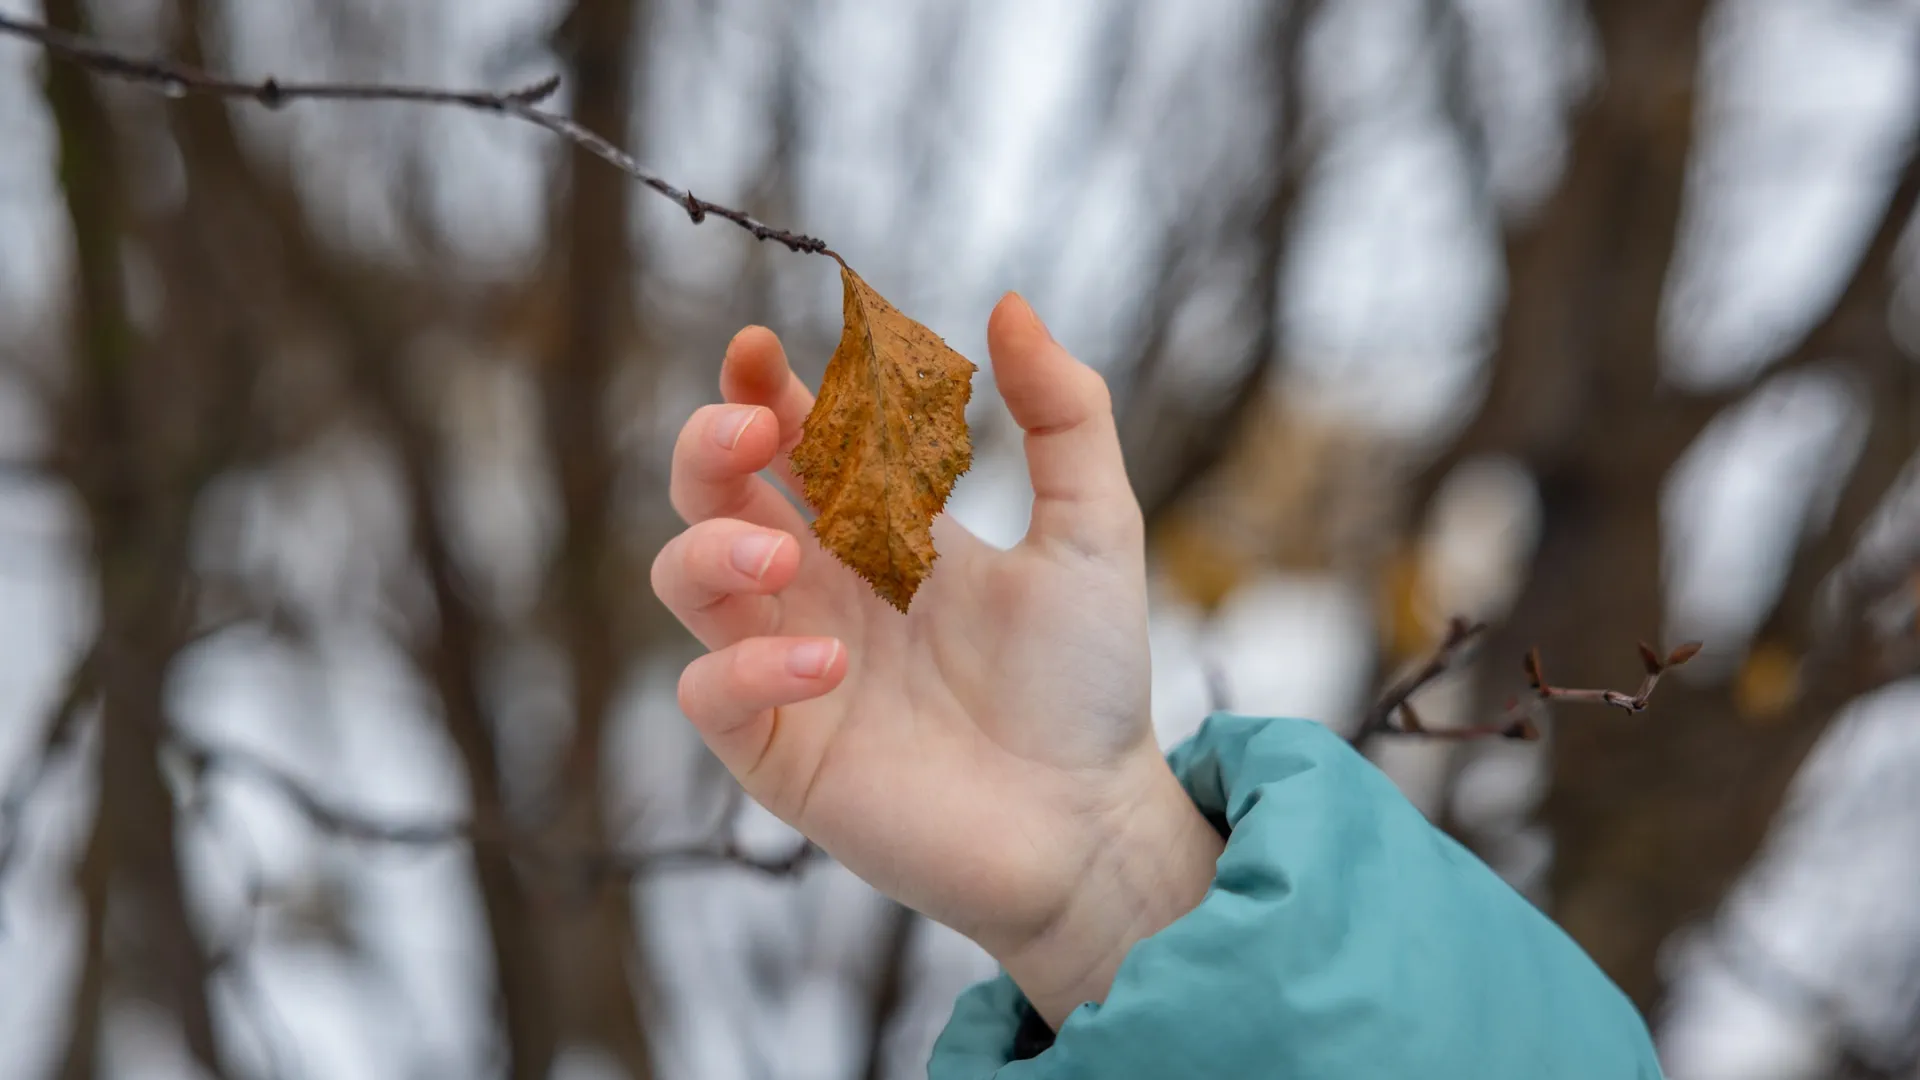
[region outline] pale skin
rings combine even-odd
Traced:
[[[720,378],[725,403],[701,407],[682,429],[672,458],[671,501],[689,527],[664,547],[652,568],[655,593],[710,651],[687,666],[679,682],[679,703],[704,740],[751,796],[884,893],[972,938],[996,959],[1054,1028],[1080,1003],[1103,1001],[1126,951],[1193,908],[1205,895],[1223,844],[1171,774],[1151,732],[1144,543],[1140,510],[1124,469],[1108,391],[1101,377],[1058,345],[1022,298],[1008,294],[989,317],[988,350],[999,392],[1022,430],[1034,499],[1029,533],[1009,551],[992,547],[943,514],[934,523],[938,562],[903,616],[815,542],[804,518],[773,485],[801,490],[786,461],[813,400],[770,331],[750,326],[729,343]]]

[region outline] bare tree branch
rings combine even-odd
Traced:
[[[1889,312],[1898,275],[1895,255],[1920,202],[1920,135],[1911,136],[1900,148],[1891,184],[1880,215],[1864,241],[1848,276],[1843,280],[1831,306],[1782,355],[1759,372],[1756,378],[1800,370],[1839,354],[1862,352],[1872,362],[1906,362],[1897,350],[1886,349]],[[1714,402],[1718,407],[1733,404],[1735,397],[1723,395]]]
[[[1484,623],[1470,623],[1464,619],[1457,617],[1450,620],[1447,633],[1428,661],[1419,669],[1392,683],[1379,697],[1350,741],[1355,747],[1363,747],[1376,734],[1397,733],[1392,726],[1393,715],[1406,709],[1409,700],[1414,693],[1456,665],[1461,652],[1487,628]]]
[[[231,746],[217,746],[174,730],[168,740],[199,779],[220,775],[246,779],[274,791],[321,833],[346,842],[408,848],[436,847],[457,844],[504,848],[525,859],[548,868],[570,871],[590,884],[629,879],[668,870],[731,865],[772,876],[794,876],[825,855],[810,842],[785,855],[772,859],[746,851],[728,833],[711,842],[644,852],[630,852],[587,846],[557,848],[503,822],[483,815],[475,818],[410,821],[385,819],[341,805],[316,792],[292,773],[253,753]]]
[[[1920,202],[1920,137],[1909,141],[1897,180],[1853,270],[1831,308],[1769,371],[1782,374],[1831,360],[1860,381],[1865,410],[1864,440],[1857,457],[1839,482],[1838,496],[1821,528],[1798,545],[1779,594],[1755,636],[1757,640],[1790,642],[1805,657],[1803,692],[1821,683],[1844,682],[1858,621],[1871,604],[1894,589],[1920,564],[1920,542],[1887,552],[1860,551],[1862,535],[1897,486],[1914,453],[1913,429],[1908,410],[1914,382],[1910,364],[1892,335],[1889,320],[1899,282],[1896,252]],[[1827,686],[1827,698],[1847,697],[1848,686]]]
[[[191,912],[171,797],[158,759],[167,676],[186,634],[183,598],[191,594],[190,510],[228,436],[243,429],[226,410],[246,381],[230,378],[229,362],[248,368],[236,325],[225,321],[189,329],[172,316],[142,326],[130,299],[125,245],[147,225],[128,189],[136,170],[96,86],[75,65],[51,64],[42,87],[57,139],[57,169],[74,250],[73,284],[66,308],[69,372],[54,410],[54,461],[84,508],[98,624],[99,741],[93,828],[74,876],[83,911],[82,948],[69,989],[60,1077],[84,1080],[100,1071],[107,1002],[130,989],[161,1009],[199,1069],[214,1077],[233,1075],[210,996],[211,968]],[[46,0],[46,19],[68,36],[86,32],[85,6],[77,0]],[[198,183],[187,183],[187,216],[201,208]]]
[[[1225,457],[1256,413],[1266,382],[1281,365],[1285,343],[1281,323],[1286,256],[1296,214],[1318,146],[1310,136],[1305,105],[1305,42],[1322,6],[1319,0],[1293,0],[1271,15],[1267,36],[1267,116],[1265,173],[1242,212],[1251,220],[1253,271],[1242,296],[1253,317],[1252,331],[1237,360],[1234,375],[1208,406],[1174,416],[1159,399],[1161,373],[1172,359],[1172,325],[1197,275],[1198,240],[1171,237],[1152,290],[1149,311],[1135,338],[1140,343],[1120,394],[1118,422],[1130,465],[1148,461],[1169,463],[1135,479],[1141,491],[1142,513],[1150,534],[1196,484]],[[1249,229],[1236,218],[1228,233],[1237,238]],[[1155,431],[1151,446],[1139,432]]]
[[[56,57],[80,65],[95,73],[151,86],[170,97],[194,95],[250,100],[273,110],[298,100],[410,103],[453,106],[512,117],[545,129],[596,156],[684,208],[695,225],[712,215],[732,222],[761,241],[773,240],[796,252],[833,255],[823,240],[769,226],[738,210],[702,199],[651,171],[608,139],[562,115],[537,107],[560,87],[560,78],[554,75],[525,87],[504,91],[462,90],[370,83],[285,81],[269,76],[257,81],[236,80],[168,59],[135,56],[108,47],[98,41],[14,16],[0,15],[0,33],[36,42]]]
[[[1608,706],[1629,713],[1644,712],[1663,673],[1692,659],[1702,649],[1699,642],[1685,642],[1663,657],[1643,642],[1638,648],[1646,676],[1633,693],[1609,689],[1586,689],[1554,686],[1546,680],[1537,648],[1529,650],[1522,661],[1532,695],[1510,701],[1502,715],[1493,721],[1456,728],[1434,728],[1424,722],[1409,700],[1419,689],[1458,666],[1469,645],[1483,634],[1487,626],[1454,617],[1441,643],[1423,666],[1391,684],[1368,713],[1350,743],[1360,749],[1378,735],[1417,736],[1449,740],[1469,740],[1496,737],[1526,741],[1539,739],[1538,714],[1544,703],[1555,700]]]

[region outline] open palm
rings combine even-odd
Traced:
[[[785,461],[813,401],[770,332],[750,327],[730,345],[720,381],[728,404],[704,407],[689,420],[675,448],[671,498],[690,527],[663,549],[653,568],[655,592],[711,651],[688,666],[680,682],[681,705],[712,749],[753,797],[883,891],[978,940],[1036,935],[1056,919],[1127,815],[1132,797],[1166,771],[1151,738],[1142,523],[1123,465],[1103,380],[1054,342],[1022,300],[1009,296],[989,322],[989,348],[1000,393],[1023,431],[1035,499],[1029,533],[1013,550],[996,550],[944,515],[934,521],[939,561],[904,616],[816,543],[802,516],[760,471],[799,491]]]

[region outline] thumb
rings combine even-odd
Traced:
[[[1123,553],[1142,544],[1140,510],[1126,474],[1108,389],[1100,375],[1073,357],[1055,341],[1029,305],[1015,293],[1006,294],[990,316],[987,339],[996,385],[1014,420],[1025,431],[1025,453],[1035,498],[1028,540],[1063,543],[1090,555]]]

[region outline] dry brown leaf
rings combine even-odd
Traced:
[[[937,558],[930,525],[945,503],[957,478],[971,466],[971,442],[964,415],[975,366],[926,328],[901,313],[843,264],[844,330],[790,460],[817,515],[812,529],[823,546],[867,581],[882,598],[904,613]]]

